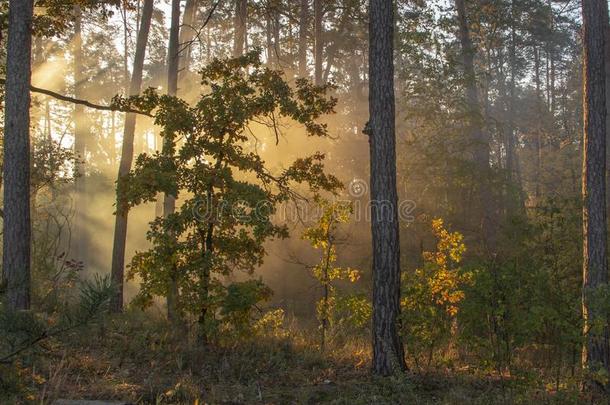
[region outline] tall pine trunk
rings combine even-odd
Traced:
[[[247,0],[236,0],[235,3],[234,31],[234,37],[233,56],[236,57],[243,55],[245,48],[246,39],[247,35],[247,9],[248,7]]]
[[[167,89],[167,94],[171,96],[176,96],[178,88],[179,52],[180,8],[180,0],[172,0],[171,22],[168,48]],[[173,322],[180,322],[180,317],[178,310],[178,304],[179,294],[176,275],[174,269],[170,269],[170,283],[167,296],[168,319]],[[174,213],[176,196],[169,194],[165,194],[163,201],[163,217],[167,218]],[[162,154],[169,153],[167,141],[163,140]]]
[[[518,17],[516,11],[516,7],[515,0],[511,0],[511,17],[509,54],[510,76],[508,114],[508,120],[506,154],[506,167],[509,182],[517,189],[517,200],[510,198],[509,205],[509,214],[525,213],[525,199],[522,186],[521,170],[517,153],[517,141],[515,119],[516,88],[517,60],[516,44],[517,38],[515,23]]]
[[[535,186],[534,195],[536,203],[538,205],[542,193],[541,186],[542,162],[542,128],[541,123],[538,123],[536,128],[535,151]],[[541,88],[540,69],[540,51],[535,45],[533,50],[534,56],[534,64],[535,68],[534,71],[535,75],[534,76],[536,92],[536,113],[542,116],[544,108],[543,107],[543,97]]]
[[[606,41],[604,51],[604,59],[606,63],[605,70],[606,68],[606,146],[610,138],[610,89],[610,65],[610,25],[607,19],[605,23],[606,28],[605,33],[605,39]],[[608,215],[608,211],[610,208],[610,193],[608,193],[608,187],[610,187],[610,163],[610,148],[606,147],[606,215]]]
[[[605,32],[607,24],[607,7],[604,2],[593,0],[582,0],[583,24],[583,45],[584,49],[583,66],[584,87],[583,92],[584,125],[583,158],[583,274],[583,311],[585,339],[582,356],[583,366],[594,373],[601,371],[610,372],[610,355],[607,316],[601,303],[594,297],[608,284],[606,190],[605,174],[606,164],[606,97],[605,74]]]
[[[323,52],[324,48],[323,29],[323,15],[324,11],[323,4],[323,0],[314,0],[314,81],[316,85],[322,85],[323,65]]]
[[[397,205],[395,134],[395,106],[394,83],[393,42],[393,2],[389,0],[369,0],[369,42],[370,46],[369,69],[369,98],[370,120],[365,131],[369,135],[370,147],[370,167],[373,263],[373,360],[372,369],[375,374],[387,376],[405,369],[404,352],[398,329],[398,320],[400,312],[400,261],[399,228]]]
[[[179,32],[180,70],[179,82],[188,74],[191,63],[192,55],[192,43],[195,39],[196,31],[194,26],[198,0],[187,0],[185,5],[184,14],[182,20],[182,27]]]
[[[298,58],[299,76],[302,77],[307,77],[307,56],[308,42],[309,20],[309,0],[301,0],[300,7],[299,30],[299,52]]]
[[[29,88],[31,80],[31,52],[33,5],[33,0],[9,0],[9,21],[6,66],[4,149],[3,171],[4,191],[3,267],[3,277],[7,286],[6,305],[9,310],[27,310],[30,306],[30,268],[31,238],[30,195],[30,93]]]
[[[86,217],[86,166],[85,168],[86,139],[88,135],[87,122],[84,107],[79,104],[75,104],[73,112],[74,132],[74,152],[76,156],[75,163],[75,168],[78,175],[75,179],[75,194],[74,198],[75,204],[74,229],[75,239],[75,255],[76,259],[83,262],[87,262],[88,240]],[[75,5],[73,10],[74,14],[74,35],[72,41],[73,62],[74,76],[74,94],[76,99],[85,99],[83,87],[86,80],[84,76],[84,66],[82,31],[82,11],[80,5]]]
[[[129,208],[125,199],[123,184],[131,168],[134,151],[134,138],[136,123],[136,114],[127,114],[125,121],[121,157],[117,181],[117,200],[115,226],[112,256],[111,276],[116,289],[111,305],[112,312],[121,312],[123,308],[123,291],[125,250]],[[145,0],[143,5],[141,21],[136,44],[136,50],[130,84],[129,95],[138,95],[141,88],[144,62],[153,11],[154,0]]]

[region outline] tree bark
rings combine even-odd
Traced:
[[[266,15],[265,21],[266,47],[267,65],[272,67],[274,57],[273,36],[273,26],[272,19],[271,10],[268,6],[265,11],[265,17]]]
[[[123,308],[123,292],[125,249],[129,207],[123,194],[124,188],[123,184],[130,171],[133,160],[134,139],[137,114],[131,113],[126,116],[124,127],[121,158],[117,180],[117,202],[112,259],[111,276],[116,289],[111,305],[111,311],[116,312],[121,312]],[[141,21],[136,44],[136,50],[129,92],[130,96],[139,94],[142,85],[143,67],[153,11],[154,0],[145,0],[143,5]]]
[[[180,6],[180,0],[172,0],[171,22],[168,49],[168,75],[167,94],[171,96],[176,96],[178,88],[179,42]],[[178,287],[175,272],[171,269],[170,285],[168,291],[167,299],[168,319],[172,322],[180,322],[178,310]],[[163,217],[167,218],[174,213],[176,196],[169,194],[165,194],[163,201]],[[162,153],[167,155],[168,151],[166,147],[167,144],[164,139]]]
[[[509,48],[510,80],[509,91],[507,141],[506,150],[507,157],[506,162],[506,168],[508,175],[509,182],[517,188],[519,200],[515,201],[511,198],[509,205],[510,215],[516,212],[525,213],[525,199],[522,187],[521,171],[516,148],[517,141],[515,119],[516,85],[517,65],[516,42],[517,38],[515,26],[515,22],[518,18],[515,8],[515,0],[511,0],[511,7],[510,43]]]
[[[538,205],[541,195],[542,154],[542,128],[539,122],[536,129],[535,150],[536,167],[535,172],[536,173],[534,194],[536,202]],[[543,111],[543,95],[541,90],[540,69],[540,51],[535,45],[533,50],[534,54],[535,76],[534,76],[536,91],[536,103],[537,113],[542,117]]]
[[[179,34],[180,66],[181,72],[180,79],[188,73],[191,62],[191,55],[192,47],[191,43],[195,36],[196,32],[193,26],[194,24],[198,0],[187,0],[182,21],[182,28]]]
[[[235,3],[234,31],[234,37],[233,56],[236,57],[243,55],[245,47],[247,32],[247,15],[248,7],[247,0],[236,0]]]
[[[365,131],[369,137],[370,145],[371,215],[373,258],[373,373],[384,376],[391,375],[406,369],[404,358],[404,351],[398,330],[398,322],[400,311],[400,260],[399,227],[397,205],[395,133],[395,108],[393,46],[393,29],[394,25],[393,4],[392,0],[369,0],[369,45],[370,49],[369,66],[369,98],[370,120]]]
[[[314,81],[316,85],[322,85],[323,65],[323,52],[324,48],[323,31],[323,19],[324,9],[323,0],[314,0],[314,76]]]
[[[610,355],[607,316],[601,304],[595,300],[594,295],[608,284],[606,190],[605,174],[606,164],[606,97],[605,74],[605,33],[607,25],[607,5],[603,2],[592,0],[582,0],[583,24],[583,45],[584,51],[583,64],[583,103],[584,117],[583,166],[583,294],[583,311],[585,339],[582,355],[583,366],[593,372],[604,370],[610,373]],[[595,323],[600,321],[603,326],[590,327]]]
[[[604,51],[605,51],[604,58],[606,65],[605,67],[606,71],[606,145],[608,145],[608,141],[610,138],[610,112],[608,111],[610,108],[610,87],[610,25],[607,20],[605,24],[606,25],[605,38],[606,41]],[[610,187],[610,165],[607,163],[610,162],[610,148],[606,147],[606,215],[608,215],[608,211],[610,208],[610,193],[608,193],[608,187]]]
[[[26,310],[30,308],[30,263],[31,241],[30,190],[30,107],[31,55],[33,0],[9,0],[9,21],[6,67],[4,144],[3,180],[4,190],[3,275],[7,286],[6,305],[9,310]]]
[[[280,5],[278,1],[273,1],[273,6],[270,11],[271,11],[272,31],[273,41],[273,45],[274,57],[276,62],[275,65],[280,66],[282,56],[280,38],[280,21],[279,17],[280,13]]]
[[[87,121],[83,105],[75,104],[73,112],[74,132],[74,138],[75,168],[78,174],[75,180],[75,203],[74,232],[76,236],[75,241],[75,255],[76,259],[83,262],[87,262],[88,239],[85,210],[86,206],[86,194],[85,190],[86,184],[85,161],[87,130]],[[80,5],[74,5],[74,36],[72,41],[74,80],[74,97],[77,99],[85,99],[84,95],[83,86],[86,80],[83,73],[82,13]]]
[[[301,0],[300,7],[299,32],[299,53],[298,57],[299,77],[306,77],[308,73],[307,72],[307,57],[308,43],[309,21],[309,0]]]

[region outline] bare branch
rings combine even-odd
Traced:
[[[55,98],[55,99],[81,105],[94,109],[106,111],[112,111],[129,113],[133,113],[150,117],[154,117],[151,113],[129,108],[122,108],[118,106],[110,105],[101,105],[92,103],[86,100],[79,99],[68,96],[63,95],[59,93],[46,89],[39,88],[34,86],[30,85],[30,91],[37,93],[46,95]],[[0,78],[0,84],[4,85],[6,81],[4,78]]]

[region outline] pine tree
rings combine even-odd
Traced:
[[[400,309],[400,258],[399,227],[397,205],[396,172],[394,71],[393,54],[393,31],[394,27],[393,6],[392,0],[371,0],[369,4],[369,44],[370,48],[369,65],[369,98],[370,120],[365,130],[370,139],[370,159],[373,261],[373,373],[386,376],[394,374],[399,370],[405,369],[404,352],[397,325]]]

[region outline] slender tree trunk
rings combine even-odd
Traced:
[[[508,122],[506,167],[510,181],[514,180],[515,162],[514,137],[514,131],[515,93],[515,81],[516,59],[515,32],[514,25],[514,20],[511,23],[511,36],[509,48],[510,79],[509,84]],[[515,17],[513,10],[513,18]]]
[[[74,152],[76,156],[75,167],[78,174],[75,180],[75,216],[74,233],[76,234],[75,243],[75,255],[78,260],[87,262],[88,239],[85,210],[86,212],[86,170],[85,166],[86,138],[88,135],[87,120],[83,105],[76,104],[73,111],[74,133]],[[82,19],[82,10],[78,4],[74,8],[74,35],[72,43],[74,78],[74,94],[76,99],[85,99],[84,94],[83,87],[85,80],[83,73]]]
[[[324,49],[323,28],[323,17],[324,9],[323,0],[314,0],[314,76],[314,81],[316,85],[322,85],[323,65],[323,53]]]
[[[535,149],[536,157],[536,168],[535,189],[534,193],[537,204],[541,195],[541,185],[542,163],[542,128],[539,122],[536,131]],[[540,53],[537,47],[534,47],[535,71],[536,100],[537,112],[541,116],[543,112],[542,106],[543,102],[540,77]]]
[[[187,0],[185,6],[182,22],[182,27],[179,34],[180,66],[180,79],[188,73],[191,62],[191,55],[192,47],[190,43],[193,41],[196,32],[194,26],[197,4],[197,0]]]
[[[272,67],[274,57],[273,40],[273,33],[272,20],[271,11],[268,7],[265,12],[266,16],[265,28],[266,38],[266,48],[267,64]]]
[[[489,163],[490,151],[488,134],[484,131],[480,105],[478,96],[474,66],[474,49],[470,37],[469,28],[464,0],[455,0],[459,24],[459,36],[461,44],[465,86],[465,95],[469,118],[468,138],[471,145],[472,158],[479,177],[476,195],[478,205],[475,216],[480,216],[480,226],[482,236],[483,248],[487,250],[494,247],[493,238],[494,234],[492,225],[494,215],[489,185]],[[475,223],[479,221],[475,218]]]
[[[607,9],[605,2],[593,0],[582,0],[583,22],[583,43],[584,47],[583,70],[584,85],[583,98],[584,115],[583,178],[583,310],[585,341],[582,354],[583,366],[593,372],[601,371],[610,372],[610,356],[607,315],[603,307],[594,297],[608,282],[607,242],[606,187],[605,177],[606,161],[606,99],[605,76],[605,32],[608,24]],[[593,326],[598,321],[601,325]]]
[[[327,47],[326,52],[326,65],[323,72],[322,78],[322,82],[327,82],[332,68],[334,63],[337,52],[339,48],[339,43],[336,39],[331,45]],[[342,14],[338,23],[337,31],[339,36],[343,34],[347,30],[346,28],[348,24],[350,16],[349,10],[345,8],[342,13]]]
[[[266,10],[266,29],[267,51],[267,62],[269,66],[274,66],[279,65],[280,58],[281,56],[279,39],[280,35],[278,15],[279,11],[278,6],[275,2],[269,1]]]
[[[306,77],[308,73],[307,70],[307,57],[308,43],[309,21],[309,0],[301,0],[300,7],[299,34],[299,53],[298,57],[299,71],[299,77]]]
[[[121,12],[123,23],[123,46],[124,44],[123,53],[123,60],[124,82],[124,86],[125,92],[129,92],[129,70],[128,66],[129,54],[128,28],[127,15],[128,15],[127,6],[127,2],[124,2],[122,7]]]
[[[280,10],[280,6],[277,1],[274,1],[271,10],[272,31],[273,37],[273,52],[275,61],[277,66],[280,66],[282,55],[281,51],[280,34],[280,21],[279,16]]]
[[[514,202],[509,200],[509,208],[512,212],[516,209],[522,213],[525,211],[525,199],[522,187],[521,171],[516,148],[515,107],[516,97],[515,91],[516,87],[517,64],[516,45],[517,37],[515,27],[515,22],[518,17],[515,10],[515,0],[511,1],[511,34],[509,50],[510,78],[508,114],[507,152],[507,170],[511,184],[517,187],[518,195],[518,200]]]
[[[3,261],[3,277],[7,286],[6,305],[9,310],[26,310],[30,308],[30,263],[31,241],[30,192],[30,95],[29,88],[31,81],[31,53],[33,6],[33,0],[9,0],[9,21],[6,66],[5,109],[3,177],[4,195]]]
[[[606,67],[605,65],[606,73],[606,144],[607,146],[610,139],[610,78],[610,24],[606,23],[606,31],[605,57]],[[606,213],[610,208],[610,194],[608,191],[608,187],[610,187],[610,163],[610,148],[606,147]]]
[[[123,308],[123,288],[124,272],[125,250],[129,208],[123,192],[123,184],[131,168],[134,153],[133,148],[136,123],[136,114],[127,114],[125,121],[120,164],[117,181],[117,202],[111,272],[112,280],[117,289],[111,304],[112,311],[121,312]],[[129,92],[130,96],[139,94],[141,88],[144,62],[151,22],[154,0],[145,0],[143,5],[141,21],[137,39],[135,56]]]
[[[397,207],[395,133],[395,103],[394,88],[393,31],[394,23],[392,0],[369,0],[369,84],[370,88],[369,97],[370,120],[365,131],[369,135],[370,147],[371,199],[373,258],[373,373],[384,376],[391,375],[405,369],[404,351],[398,330],[398,322],[400,311],[400,260],[399,227]]]
[[[550,11],[549,22],[549,26],[550,30],[547,45],[548,70],[547,74],[548,94],[548,103],[549,111],[554,115],[555,107],[554,93],[555,81],[555,71],[554,48],[554,15],[553,11],[552,0],[547,0],[547,5]]]
[[[236,57],[243,55],[245,47],[247,32],[247,17],[248,7],[247,0],[236,0],[235,3],[234,30],[234,37],[233,56]]]
[[[180,0],[172,0],[171,23],[168,50],[168,95],[176,97],[178,88],[179,46]],[[167,298],[168,319],[173,322],[180,322],[180,317],[178,311],[178,306],[179,293],[175,271],[172,270]],[[174,213],[176,196],[169,194],[165,194],[163,202],[163,216],[166,218]],[[162,153],[167,154],[167,143],[164,139]]]

